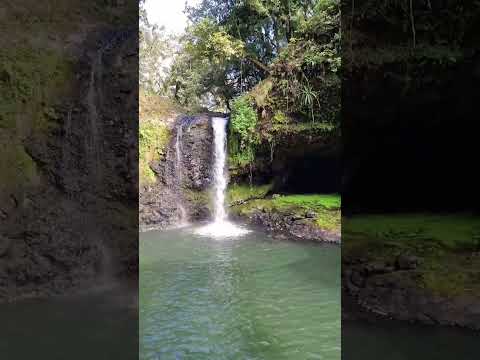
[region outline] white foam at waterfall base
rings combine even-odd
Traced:
[[[220,222],[213,222],[195,230],[195,233],[201,236],[216,238],[227,238],[238,237],[246,234],[250,232],[249,230],[228,221],[224,221]]]
[[[214,222],[195,230],[198,235],[217,238],[232,237],[237,237],[245,234],[250,231],[233,223],[228,220],[228,215],[225,208],[225,195],[227,187],[226,156],[226,132],[227,118],[213,117],[212,122],[214,137],[214,153],[213,176],[214,198]]]

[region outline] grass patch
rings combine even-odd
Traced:
[[[419,285],[423,288],[427,289],[437,294],[449,297],[464,295],[471,295],[476,296],[480,291],[480,256],[473,257],[465,255],[447,253],[442,256],[430,257],[425,258],[421,267],[421,276],[419,280]]]
[[[295,123],[279,124],[275,125],[275,132],[282,135],[299,136],[315,135],[319,135],[319,136],[331,133],[338,128],[337,126],[329,122],[305,122],[301,123]]]
[[[385,241],[389,242],[402,241],[433,241],[448,249],[466,249],[479,245],[480,240],[475,240],[475,234],[480,231],[479,225],[480,219],[472,215],[447,215],[425,214],[401,214],[397,215],[373,215],[345,218],[342,225],[345,233],[353,236],[358,235],[362,235],[370,239],[370,241]]]
[[[474,294],[480,292],[480,256],[476,255],[480,250],[480,217],[468,214],[458,214],[446,215],[422,213],[415,214],[379,215],[358,216],[342,219],[342,254],[348,256],[361,257],[377,261],[392,262],[399,254],[406,254],[418,256],[422,261],[416,270],[417,276],[417,286],[443,296],[455,296],[469,294]]]
[[[292,195],[280,196],[272,198],[257,199],[249,201],[241,205],[232,207],[233,211],[243,216],[247,216],[255,211],[276,212],[286,216],[294,216],[300,218],[307,218],[312,220],[312,223],[320,228],[333,231],[340,231],[341,224],[340,195],[336,194],[302,194],[300,195]],[[259,193],[261,189],[254,189],[252,193]],[[243,194],[248,193],[243,188]],[[237,188],[236,193],[241,192]]]
[[[267,193],[271,190],[273,184],[269,184],[252,186],[241,184],[234,184],[229,187],[227,193],[227,201],[229,204],[233,204],[244,201],[257,198],[261,198],[265,197]]]
[[[170,100],[153,93],[148,92],[140,88],[139,99],[139,116],[140,120],[139,129],[139,176],[141,184],[149,184],[154,183],[156,179],[155,174],[149,165],[153,162],[157,162],[162,160],[166,154],[167,147],[170,141],[171,135],[171,125],[181,109]]]
[[[169,99],[147,91],[140,89],[139,94],[139,116],[142,122],[160,122],[158,121],[166,122],[167,119],[176,117],[177,114],[182,112],[181,108]]]
[[[328,210],[336,210],[340,209],[341,203],[341,198],[339,194],[310,194],[306,195],[303,194],[299,195],[291,195],[281,196],[273,199],[274,204],[280,207],[284,206],[287,207],[292,206],[314,211],[319,209],[324,208]]]
[[[340,232],[341,228],[341,213],[340,209],[334,211],[330,210],[323,210],[317,211],[317,215],[315,221],[316,225],[320,228]]]

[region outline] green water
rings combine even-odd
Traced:
[[[478,346],[480,338],[480,333],[454,328],[438,326],[428,326],[412,325],[404,322],[384,321],[372,323],[362,322],[344,321],[342,325],[342,359],[349,360],[368,360],[377,359],[400,360],[471,360],[478,359]]]
[[[200,237],[187,228],[180,230],[142,233],[140,244],[140,359],[165,360],[221,360],[275,360],[340,359],[340,247],[273,240],[261,232],[253,232],[241,238],[216,240]]]
[[[135,295],[132,289],[113,284],[103,287],[94,289],[82,294],[42,300],[33,300],[0,304],[0,360],[32,360],[37,359],[60,360],[127,360],[138,359],[138,326],[137,309],[133,306]]]

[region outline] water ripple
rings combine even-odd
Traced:
[[[140,276],[140,359],[183,360],[231,360],[340,359],[340,292],[339,287],[340,253],[338,248],[318,246],[286,242],[272,242],[263,234],[255,232],[246,235],[240,240],[215,241],[184,229],[179,231],[143,233],[141,243]]]

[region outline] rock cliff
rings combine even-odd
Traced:
[[[140,225],[144,228],[154,227],[161,228],[178,225],[181,220],[181,207],[185,208],[187,219],[191,221],[206,220],[210,215],[208,190],[211,183],[212,150],[213,134],[210,119],[215,113],[208,113],[195,116],[188,116],[178,115],[176,119],[171,125],[171,135],[166,147],[164,157],[153,161],[149,165],[155,174],[154,181],[149,184],[142,185],[140,195]],[[180,155],[176,154],[180,150]]]
[[[77,287],[98,283],[99,279],[111,280],[121,277],[135,278],[138,266],[136,209],[138,196],[137,173],[137,114],[138,92],[133,84],[138,83],[138,34],[134,23],[122,17],[128,9],[126,4],[112,6],[104,18],[97,18],[91,23],[86,23],[92,3],[85,2],[70,19],[51,20],[53,25],[45,32],[35,29],[33,24],[16,33],[16,40],[5,43],[1,55],[3,61],[0,67],[2,92],[16,94],[0,115],[0,147],[9,151],[0,151],[0,301],[58,294]],[[43,12],[35,5],[27,9],[22,2],[5,8],[8,13],[18,20],[34,11]],[[107,17],[115,13],[119,24],[114,25]],[[8,53],[18,53],[19,57],[10,59]]]

